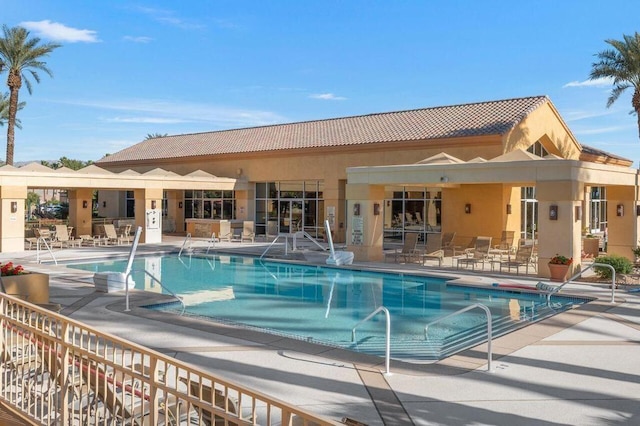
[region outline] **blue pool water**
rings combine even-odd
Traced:
[[[218,255],[210,257],[181,257],[170,255],[135,259],[133,271],[146,270],[160,280],[164,286],[181,297],[184,303],[169,303],[151,308],[255,328],[271,333],[376,355],[384,355],[385,317],[380,313],[357,328],[356,342],[351,341],[353,327],[377,308],[383,306],[389,310],[391,318],[391,355],[395,358],[421,361],[440,359],[486,340],[486,314],[479,308],[431,326],[425,337],[425,325],[438,318],[475,303],[485,304],[491,311],[495,337],[587,301],[581,298],[554,296],[549,304],[545,295],[510,290],[453,285],[442,278],[352,270],[267,261],[249,257],[237,257]],[[94,271],[125,271],[126,260],[99,263],[67,265],[73,268]],[[167,293],[163,288],[140,272],[133,272],[136,289]]]

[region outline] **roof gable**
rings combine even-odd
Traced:
[[[402,111],[250,128],[152,138],[98,160],[98,164],[164,159],[310,148],[365,145],[379,143],[493,135],[504,135],[534,110],[550,100],[544,96],[532,97]]]

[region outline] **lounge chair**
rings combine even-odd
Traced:
[[[126,242],[128,245],[130,242],[130,237],[132,225],[128,224],[129,225],[123,225],[117,228],[117,234],[120,238],[120,241],[123,242],[127,241]]]
[[[404,243],[402,249],[397,249],[393,251],[385,253],[385,261],[387,256],[394,256],[394,262],[398,262],[398,259],[401,258],[406,262],[410,262],[420,253],[417,249],[418,233],[406,233]]]
[[[443,234],[441,234],[442,236],[441,246],[445,253],[446,256],[448,251],[453,257],[454,250],[454,246],[453,243],[456,233],[454,232],[447,232]]]
[[[219,241],[224,241],[231,242],[233,238],[233,234],[231,228],[231,224],[229,221],[225,220],[221,220],[219,223],[220,229],[218,236]]]
[[[183,376],[178,380],[188,386],[190,395],[213,404],[220,409],[220,413],[231,414],[231,417],[237,417],[239,413],[238,409],[237,400],[224,395],[222,391],[218,389],[214,389],[210,386],[203,384],[198,381],[194,380],[187,381]],[[206,426],[223,425],[237,426],[239,423],[232,422],[225,418],[210,411],[194,406],[195,409],[198,414],[200,422]]]
[[[90,235],[80,235],[79,238],[81,242],[81,246],[98,246],[102,244],[103,239],[99,237],[94,237]]]
[[[489,251],[491,247],[491,237],[478,236],[476,239],[475,249],[471,253],[470,257],[461,257],[457,259],[457,269],[462,265],[472,265],[472,269],[475,270],[475,266],[478,264],[482,264],[484,268],[484,264],[489,258]]]
[[[241,236],[241,242],[244,242],[245,240],[249,241],[253,243],[255,241],[254,222],[252,221],[244,221],[243,224],[243,230]]]
[[[426,260],[438,260],[438,266],[441,268],[444,257],[444,251],[442,247],[442,234],[428,234],[424,252],[419,254],[422,259],[423,266]]]
[[[496,245],[491,249],[489,253],[494,255],[498,255],[501,257],[515,253],[514,252],[513,244],[515,231],[502,231],[500,243]]]
[[[65,225],[55,225],[56,230],[55,236],[55,240],[52,241],[52,245],[59,245],[61,248],[66,247],[80,247],[82,240],[76,240],[69,235],[68,231],[68,227]]]
[[[105,237],[106,235],[106,242],[107,246],[109,244],[118,245],[122,243],[122,237],[117,234],[115,227],[113,224],[104,224],[103,226]]]
[[[525,273],[528,274],[528,270],[529,266],[533,264],[533,253],[534,245],[522,245],[518,247],[518,248],[514,258],[513,259],[509,258],[508,260],[500,262],[500,271],[502,272],[504,266],[508,269],[508,272],[511,272],[511,268],[514,267],[516,268],[516,273],[519,274],[519,266],[525,266],[526,268]]]
[[[454,257],[462,255],[467,257],[472,254],[475,249],[477,240],[477,237],[472,237],[470,241],[467,246],[454,246],[453,249],[453,255]]]

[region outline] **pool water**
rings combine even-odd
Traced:
[[[391,356],[398,359],[425,361],[440,359],[486,340],[486,315],[482,309],[475,309],[430,326],[425,336],[425,326],[436,319],[475,303],[486,305],[491,311],[495,337],[588,301],[574,297],[554,296],[549,304],[545,295],[510,290],[453,285],[445,278],[374,272],[266,261],[255,258],[218,255],[207,257],[181,257],[169,255],[136,259],[133,266],[136,289],[168,293],[163,287],[178,295],[184,304],[178,302],[159,305],[150,308],[235,324],[289,337],[376,355],[384,355],[386,320],[382,313],[357,327],[356,340],[352,342],[352,328],[380,306],[389,310],[391,321]],[[97,263],[68,265],[73,268],[94,271],[125,271],[126,260]],[[143,273],[144,269],[162,282],[162,287]]]

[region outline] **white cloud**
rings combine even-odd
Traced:
[[[164,24],[184,29],[201,29],[205,26],[194,22],[190,22],[186,20],[175,15],[175,11],[169,10],[160,9],[145,7],[137,7],[136,9],[140,12],[150,17],[154,20],[163,24]]]
[[[618,112],[610,109],[606,109],[608,110],[593,112],[595,111],[570,111],[564,114],[565,121],[569,122],[573,122],[588,119],[596,118],[611,115]]]
[[[154,40],[153,39],[153,38],[145,36],[125,36],[124,35],[123,40],[138,43],[148,43]]]
[[[96,31],[83,29],[78,29],[66,26],[60,23],[44,20],[42,21],[27,21],[18,24],[28,30],[36,32],[38,36],[50,39],[56,41],[75,43],[76,42],[86,42],[90,43],[99,42]]]
[[[589,129],[575,130],[572,132],[577,135],[589,135],[609,133],[622,131],[624,130],[628,130],[630,126],[610,126],[606,127],[594,128]]]
[[[313,94],[308,97],[315,99],[328,100],[346,100],[347,98],[345,97],[337,96],[332,93],[326,93],[324,94]]]
[[[574,87],[608,87],[613,85],[613,78],[598,78],[598,79],[579,81],[573,81],[566,84],[562,86],[563,88]]]
[[[167,124],[184,123],[188,121],[177,118],[148,117],[115,117],[106,119],[107,122],[120,123],[134,123],[149,124],[147,123],[156,124]]]

